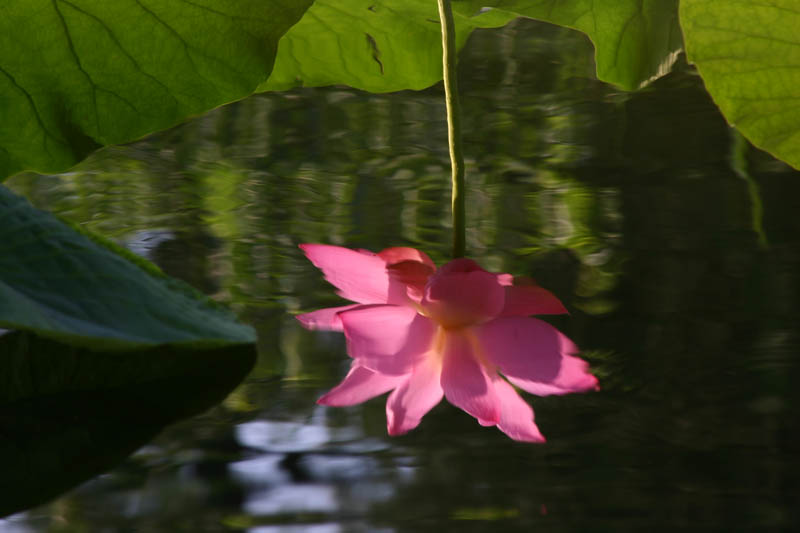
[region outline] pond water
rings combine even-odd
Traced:
[[[257,361],[235,359],[242,372],[222,379],[210,360],[183,360],[188,378],[161,383],[159,391],[130,386],[113,402],[105,393],[86,396],[73,409],[51,402],[37,408],[63,429],[76,417],[104,406],[81,445],[85,456],[109,458],[63,486],[55,481],[53,448],[27,460],[38,496],[0,520],[0,533],[103,531],[393,532],[492,531],[790,530],[800,524],[800,337],[800,173],[750,146],[725,124],[692,69],[685,65],[645,90],[628,94],[593,80],[592,45],[578,33],[524,20],[502,30],[476,32],[461,59],[461,85],[468,170],[468,253],[488,269],[532,276],[562,299],[572,314],[550,321],[577,342],[603,387],[596,393],[530,399],[547,445],[518,444],[448,404],[441,403],[408,436],[387,437],[383,398],[340,410],[317,406],[314,401],[343,377],[349,364],[341,334],[304,331],[291,314],[341,302],[296,245],[317,242],[376,250],[401,244],[421,248],[440,264],[449,254],[449,171],[441,89],[372,96],[345,88],[306,89],[251,97],[134,144],[104,150],[69,173],[50,176],[19,175],[8,183],[36,205],[115,239],[235,309],[259,334]],[[37,443],[52,438],[39,425]],[[181,408],[197,395],[207,403]],[[214,382],[225,390],[203,394]]]

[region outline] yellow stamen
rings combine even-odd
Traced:
[[[474,331],[470,328],[463,328],[463,334],[469,343],[473,354],[476,359],[485,369],[489,375],[496,372],[496,368],[489,360],[488,356],[482,346]]]

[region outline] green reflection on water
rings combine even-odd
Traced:
[[[341,335],[304,332],[288,313],[338,304],[339,299],[295,246],[302,242],[323,242],[377,250],[390,245],[415,245],[441,263],[449,252],[449,197],[444,110],[439,90],[373,96],[338,88],[256,96],[130,146],[107,149],[64,176],[16,177],[10,184],[38,204],[108,235],[152,244],[148,252],[165,270],[230,303],[258,329],[260,358],[250,378],[217,410],[175,427],[153,442],[164,449],[145,458],[137,456],[110,475],[111,482],[88,486],[32,513],[28,523],[49,522],[68,506],[70,527],[121,529],[146,524],[149,531],[195,531],[210,524],[329,526],[344,531],[532,530],[593,530],[787,528],[798,523],[798,462],[800,275],[800,175],[751,147],[744,155],[695,76],[686,68],[638,94],[621,94],[591,79],[591,45],[575,33],[532,22],[519,22],[499,32],[477,32],[462,59],[465,148],[468,165],[468,251],[488,269],[531,275],[562,298],[573,314],[553,322],[579,344],[601,378],[600,394],[531,399],[549,444],[537,447],[512,443],[449,406],[438,406],[410,436],[386,439],[382,400],[349,409],[327,410],[314,407],[315,397],[341,379],[348,364]],[[321,431],[321,444],[299,435],[290,450],[244,445],[237,431],[253,422],[295,424],[292,435]],[[250,458],[276,459],[260,484],[233,477],[230,466]],[[304,510],[292,499],[275,511],[277,497],[305,487],[318,504]],[[122,511],[138,498],[150,503],[128,513]]]

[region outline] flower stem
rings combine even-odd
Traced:
[[[458,97],[457,76],[457,57],[455,37],[455,28],[450,0],[438,0],[438,5],[442,31],[443,65],[443,77],[447,115],[449,149],[451,162],[452,180],[451,203],[453,227],[453,257],[457,258],[465,256],[465,170],[460,127],[460,106]]]

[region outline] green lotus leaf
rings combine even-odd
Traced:
[[[55,172],[67,169],[99,146],[130,141],[149,133],[175,125],[189,117],[248,95],[270,75],[279,38],[300,18],[313,0],[5,0],[0,7],[0,180],[21,170]]]
[[[317,0],[298,24],[289,31],[280,42],[274,70],[269,80],[259,86],[259,91],[282,90],[298,86],[320,86],[342,84],[372,92],[427,88],[442,79],[441,38],[436,1],[427,0]],[[453,5],[459,49],[474,29],[498,27],[520,16],[533,18],[576,29],[586,33],[595,44],[598,78],[628,89],[636,89],[669,70],[682,46],[677,14],[677,0],[454,0]]]
[[[794,0],[733,0],[722,2],[710,0],[682,0],[680,11],[681,24],[684,32],[688,59],[695,64],[705,83],[707,89],[727,120],[755,145],[792,165],[800,170],[800,30],[800,4]]]
[[[678,0],[494,0],[486,4],[524,16],[579,30],[587,35],[594,44],[597,75],[599,79],[619,86],[627,90],[634,90],[669,72],[682,48],[682,40],[678,20]]]
[[[70,344],[99,349],[129,349],[167,344],[208,347],[255,342],[253,328],[238,323],[231,313],[184,283],[167,277],[151,264],[113,245],[81,233],[47,213],[34,208],[28,202],[0,185],[0,328],[29,331]]]

